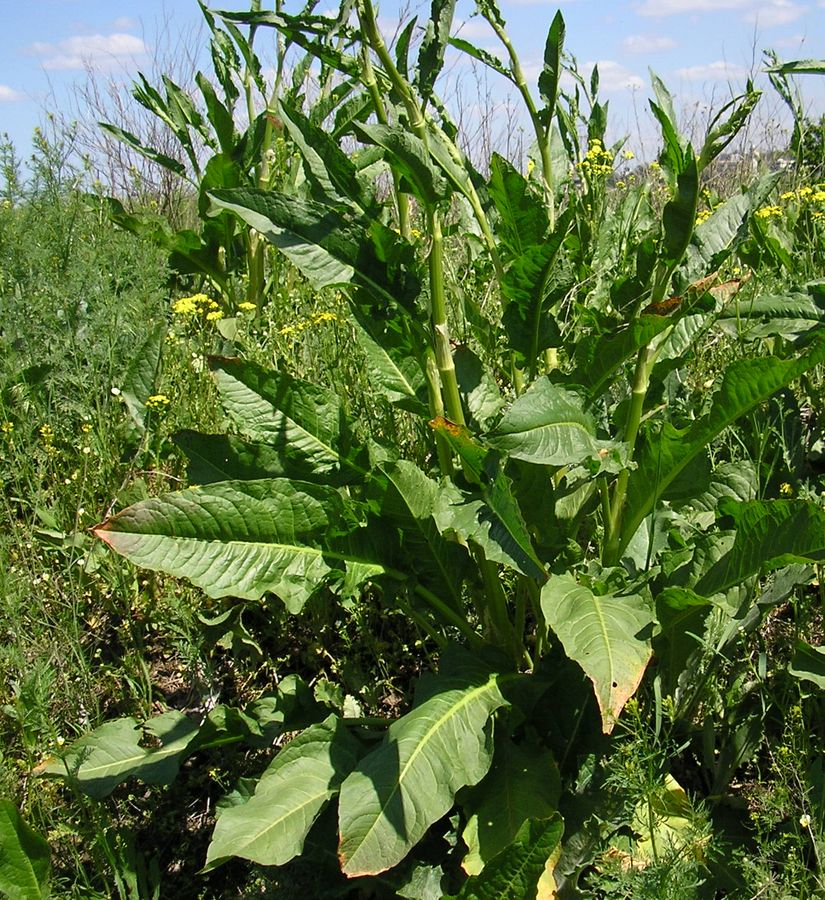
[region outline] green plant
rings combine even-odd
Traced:
[[[601,782],[585,778],[587,757],[605,752],[623,709],[645,680],[672,705],[673,725],[694,732],[709,676],[738,638],[741,621],[758,615],[759,577],[822,558],[823,510],[808,500],[758,500],[717,448],[725,431],[825,360],[825,344],[817,326],[786,354],[742,353],[724,366],[714,394],[698,409],[681,376],[700,340],[728,313],[740,282],[716,283],[716,272],[736,254],[777,180],[769,175],[719,205],[697,226],[700,173],[736,135],[759,97],[751,86],[716,119],[698,154],[678,131],[671,96],[654,75],[652,110],[662,130],[661,169],[668,198],[659,211],[644,184],[630,189],[616,209],[607,202],[604,116],[593,79],[586,153],[579,151],[577,100],[558,99],[564,29],[560,15],[552,22],[540,85],[545,107],[537,111],[524,90],[544,169],[539,185],[496,157],[485,182],[463,156],[435,90],[455,4],[435,1],[414,74],[408,62],[410,27],[392,54],[380,35],[370,0],[357,0],[358,28],[348,26],[348,3],[336,20],[262,12],[213,14],[224,22],[273,28],[349,78],[363,71],[362,113],[343,122],[333,139],[294,104],[281,98],[277,113],[302,156],[303,190],[201,184],[205,214],[261,234],[317,289],[344,293],[373,388],[390,404],[427,422],[432,440],[418,462],[402,457],[394,443],[349,417],[343,400],[330,389],[244,359],[213,355],[208,362],[231,433],[182,432],[176,439],[190,461],[191,488],[135,503],[97,526],[96,535],[138,565],[188,579],[211,596],[279,604],[296,617],[320,598],[353,604],[368,589],[419,627],[439,665],[419,680],[411,710],[393,720],[346,709],[330,692],[314,694],[300,678],[243,710],[219,705],[198,723],[173,710],[140,724],[133,717],[109,722],[39,768],[98,799],[129,777],[167,785],[188,755],[228,744],[264,746],[289,733],[301,732],[278,751],[254,787],[230,796],[217,819],[205,869],[239,858],[279,866],[305,853],[338,854],[342,873],[369,891],[394,890],[427,872],[440,889],[460,897],[501,896],[503,883],[522,897],[553,886],[553,864],[563,839],[558,807],[570,825],[565,846],[576,845]],[[455,347],[444,223],[450,202],[462,209],[501,294],[487,305],[464,303],[468,345]],[[657,827],[673,813],[675,788],[663,778],[642,785],[636,831],[657,856]],[[480,7],[510,51],[501,14],[488,0]],[[389,172],[394,191],[386,200],[366,173]],[[418,210],[428,240],[412,244],[409,211]],[[341,148],[345,133],[367,145],[356,159]],[[731,771],[720,763],[714,774],[723,790]],[[585,174],[579,184],[566,177],[575,162]],[[523,85],[513,53],[509,75]],[[785,296],[762,311],[774,318]],[[337,798],[338,821],[326,807]]]

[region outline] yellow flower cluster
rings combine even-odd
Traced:
[[[598,139],[593,139],[590,143],[586,157],[578,164],[583,175],[588,178],[592,178],[605,177],[611,174],[613,170],[613,157],[609,150],[603,147],[602,142]]]
[[[337,321],[340,318],[335,313],[327,311],[322,311],[308,318],[298,320],[293,324],[289,324],[284,326],[278,330],[278,334],[286,336],[296,337],[309,328],[319,325],[325,322]]]
[[[766,219],[781,217],[783,213],[782,208],[777,205],[769,205],[756,210],[754,214],[757,218]]]
[[[706,221],[712,214],[712,210],[708,209],[705,209],[698,212],[696,216],[696,225],[699,225]]]
[[[14,430],[14,423],[10,421],[4,421],[0,427],[0,431],[5,435],[10,435]]]
[[[174,313],[181,316],[186,317],[194,316],[198,314],[206,313],[207,320],[212,313],[220,311],[218,303],[211,299],[206,295],[202,293],[198,293],[191,296],[180,298],[171,305]],[[218,317],[222,317],[222,313]]]
[[[245,301],[238,304],[238,309],[243,312],[250,312],[255,311],[256,307],[255,303],[247,301]]]
[[[57,454],[57,449],[54,445],[54,440],[55,434],[52,426],[47,423],[39,427],[38,432],[42,441],[46,453],[51,456]]]
[[[165,412],[168,408],[170,404],[170,400],[165,394],[156,394],[148,397],[145,403],[146,409],[157,412]]]

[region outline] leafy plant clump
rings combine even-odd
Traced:
[[[194,183],[202,231],[153,233],[181,277],[197,273],[202,290],[174,305],[193,335],[214,337],[220,352],[194,355],[211,379],[227,428],[177,430],[173,442],[188,461],[188,488],[153,495],[104,518],[93,533],[138,567],[189,581],[221,607],[205,624],[221,633],[222,646],[264,653],[242,616],[301,626],[317,607],[362,611],[374,604],[416,636],[420,674],[406,703],[380,705],[297,670],[249,703],[111,719],[36,768],[95,802],[117,795],[127,780],[169,786],[189,760],[237,746],[267,760],[219,801],[203,872],[246,862],[271,868],[307,861],[341,894],[417,897],[688,896],[711,887],[733,893],[772,871],[769,861],[749,867],[729,848],[772,847],[765,816],[750,820],[736,804],[744,765],[759,765],[776,691],[810,709],[805,689],[823,680],[822,640],[797,634],[787,658],[748,655],[772,611],[820,584],[825,517],[814,469],[816,434],[791,431],[821,396],[823,282],[812,278],[777,292],[764,286],[758,269],[794,268],[788,242],[766,211],[781,190],[778,174],[766,174],[699,216],[703,173],[739,134],[760,97],[752,84],[720,112],[698,148],[679,133],[672,97],[655,74],[650,105],[663,137],[655,177],[617,186],[613,171],[624,142],[609,145],[597,71],[586,81],[564,50],[564,20],[552,19],[535,101],[494,1],[476,5],[503,45],[503,60],[450,34],[455,2],[435,0],[414,65],[411,21],[391,49],[384,43],[370,0],[355,0],[331,18],[305,13],[205,11],[223,97],[200,75],[206,119],[175,84],[162,96],[143,79],[138,95],[157,115],[168,117],[192,167],[158,155],[127,133],[119,138]],[[527,174],[495,153],[484,177],[467,157],[437,88],[449,45],[509,80],[523,100],[535,141]],[[285,285],[341,298],[336,312],[308,314],[302,322],[344,321],[370,398],[354,398],[262,359],[263,318]],[[147,438],[170,404],[156,380],[169,344],[162,325],[148,332],[128,370],[126,402],[135,434],[159,463],[162,447]],[[319,70],[322,91],[310,106],[298,76],[282,91],[281,55],[275,88],[256,117],[252,97],[263,81],[252,38],[273,29],[278,46],[306,53],[297,71]],[[804,816],[813,843],[799,868],[820,877],[821,783],[811,772]],[[813,206],[793,239],[821,249],[823,225]],[[116,223],[151,237],[148,221],[109,204]],[[249,126],[236,131],[237,83],[247,91]],[[721,341],[711,377],[696,383],[696,373]],[[382,409],[382,428],[354,412]],[[765,434],[778,435],[783,450],[771,456]],[[202,164],[192,134],[211,155]]]

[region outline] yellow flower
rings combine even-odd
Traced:
[[[313,324],[319,324],[323,322],[332,321],[337,321],[338,317],[336,314],[328,311],[324,311],[318,313],[313,316]]]
[[[238,304],[238,309],[242,311],[246,312],[255,311],[256,307],[255,303],[245,301]]]
[[[810,828],[811,822],[811,817],[807,814],[803,814],[799,819],[799,823],[801,827],[806,829]]]
[[[0,432],[1,430],[3,434],[7,435],[11,434],[14,430],[14,423],[10,421],[4,421],[0,427]]]
[[[207,321],[217,321],[223,318],[223,312],[219,310],[212,310],[206,314]]]
[[[165,394],[156,394],[148,397],[145,403],[147,409],[158,412],[163,412],[167,410],[170,404],[170,400]]]
[[[92,430],[92,426],[89,422],[85,422],[81,424],[81,432],[88,435]]]
[[[706,209],[697,213],[696,220],[696,225],[699,225],[706,221],[711,215],[713,211]]]
[[[782,216],[783,214],[781,207],[774,205],[769,205],[761,208],[755,211],[754,215],[759,218],[764,219],[768,219]]]
[[[624,151],[623,151],[622,155],[625,160],[631,160],[635,158],[635,154],[631,151],[630,150],[626,150]]]
[[[533,159],[529,159],[527,163],[527,176],[531,175],[534,170],[535,170],[536,164]]]
[[[791,484],[786,482],[781,484],[779,489],[781,495],[786,496],[791,496],[794,494],[794,490]]]
[[[202,311],[217,309],[219,305],[203,293],[198,293],[191,296],[181,298],[175,301],[172,306],[174,313],[185,317],[194,315]]]
[[[825,190],[818,190],[812,194],[809,201],[818,203],[825,202]]]

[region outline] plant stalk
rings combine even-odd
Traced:
[[[639,349],[632,385],[631,398],[626,420],[623,439],[629,446],[628,463],[632,462],[635,454],[636,444],[645,400],[649,384],[650,373],[657,354],[655,349],[649,344]],[[617,565],[620,550],[622,521],[630,472],[629,467],[622,470],[618,476],[609,506],[609,512],[606,524],[606,538],[602,561],[605,566]]]

